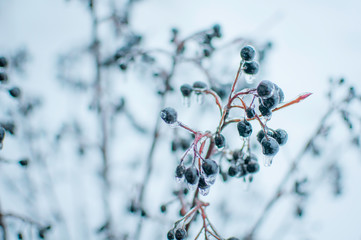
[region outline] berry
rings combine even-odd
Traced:
[[[4,68],[7,67],[8,63],[7,59],[5,57],[1,56],[0,57],[0,67]]]
[[[185,238],[186,236],[186,231],[184,229],[180,228],[178,229],[177,229],[175,233],[175,237],[177,240],[181,240]]]
[[[243,64],[243,69],[244,73],[251,75],[254,75],[258,73],[259,69],[259,64],[257,62],[253,61],[249,62],[247,62]]]
[[[20,88],[16,87],[13,88],[9,90],[9,94],[13,97],[16,98],[20,96],[21,92]]]
[[[221,26],[219,24],[215,24],[213,27],[214,35],[219,38],[222,36],[221,31]]]
[[[210,187],[209,186],[206,182],[204,176],[202,175],[199,180],[198,184],[198,188],[202,189],[206,189]]]
[[[175,109],[169,107],[164,109],[163,109],[160,114],[161,117],[163,121],[167,123],[168,124],[172,124],[176,122],[177,120],[177,111],[176,113]]]
[[[273,85],[275,85],[275,89],[279,97],[279,101],[280,103],[284,101],[284,92],[283,91],[280,87],[275,84]]]
[[[247,164],[246,170],[247,168],[247,172],[251,173],[255,173],[259,171],[259,167],[260,167],[258,163],[259,162],[257,162],[253,160],[251,161]]]
[[[236,176],[239,172],[239,168],[238,168],[235,166],[230,166],[228,170],[228,175],[232,177]]]
[[[226,239],[228,240],[240,240],[238,238],[232,237],[230,238]]]
[[[168,210],[167,209],[166,205],[161,205],[160,210],[163,214],[164,213]]]
[[[259,106],[259,110],[262,115],[263,116],[268,118],[272,116],[272,112],[271,109],[265,107],[264,105],[260,104]]]
[[[246,46],[242,48],[240,53],[241,57],[244,61],[250,61],[254,60],[256,52],[254,48],[252,46],[248,45],[249,46]]]
[[[250,119],[255,117],[255,112],[254,108],[248,108],[245,110],[247,118]]]
[[[8,77],[6,73],[0,72],[0,82],[6,82],[8,79]]]
[[[118,65],[120,66],[119,67],[122,71],[126,71],[128,66],[126,65],[128,64],[122,63]]]
[[[225,137],[221,134],[216,134],[214,138],[215,144],[218,148],[221,148],[225,146]]]
[[[178,178],[182,178],[184,175],[185,171],[185,167],[182,165],[178,165],[175,172],[176,173],[176,177]]]
[[[264,98],[270,98],[273,93],[275,89],[275,84],[270,81],[266,80],[264,80],[260,82],[257,87],[257,93],[259,97]]]
[[[265,134],[263,130],[260,130],[257,134],[257,140],[260,144],[261,142],[265,136]],[[273,132],[269,131],[267,133],[268,136],[273,137]]]
[[[207,84],[203,82],[199,81],[196,81],[195,83],[194,81],[193,88],[198,89],[206,89],[207,88]]]
[[[215,161],[210,159],[206,159],[202,165],[202,168],[205,173],[207,176],[215,174],[218,172],[218,165]]]
[[[29,160],[27,159],[21,159],[21,161],[20,159],[18,163],[23,167],[24,167],[28,166],[29,162]]]
[[[0,143],[2,143],[5,137],[5,129],[2,127],[0,127]]]
[[[276,108],[276,107],[279,103],[279,96],[277,93],[272,95],[268,98],[264,99],[259,99],[260,103],[265,107],[271,110],[272,109]]]
[[[169,240],[173,240],[174,238],[174,232],[172,229],[168,231],[170,232],[167,233],[167,239]]]
[[[244,120],[239,122],[238,121],[237,127],[239,134],[242,137],[249,137],[251,135],[252,131],[252,126],[248,121]]]
[[[188,167],[190,168],[186,169],[185,174],[185,178],[188,183],[193,185],[196,184],[199,178],[197,169],[194,167]]]
[[[251,161],[256,162],[258,161],[257,157],[255,155],[251,154],[252,155],[248,156],[244,159],[244,163],[247,164],[249,164]]]
[[[238,171],[240,174],[236,177],[244,177],[247,173],[246,165],[244,164],[240,164],[238,167]]]
[[[184,97],[189,97],[191,94],[193,90],[192,86],[188,84],[183,84],[180,88],[181,92]]]
[[[288,135],[286,131],[282,129],[277,129],[274,134],[274,137],[278,143],[278,144],[282,146],[282,145],[286,144],[286,143],[288,139]]]
[[[262,147],[262,151],[264,155],[268,156],[272,156],[276,155],[279,150],[279,145],[275,139],[271,137],[268,137],[268,140],[265,136],[261,142]]]

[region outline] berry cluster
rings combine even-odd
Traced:
[[[195,199],[197,196],[198,192],[203,195],[207,195],[211,186],[215,181],[217,175],[220,171],[220,167],[214,159],[219,152],[221,156],[232,156],[228,159],[231,165],[228,169],[228,175],[232,177],[240,177],[252,179],[254,174],[258,172],[260,168],[257,157],[251,153],[251,146],[250,141],[253,129],[251,121],[256,120],[260,125],[261,129],[257,135],[257,140],[261,144],[264,161],[264,166],[270,166],[274,157],[279,150],[279,146],[283,145],[287,142],[288,136],[287,132],[282,129],[273,130],[267,126],[268,121],[270,120],[273,112],[299,102],[311,94],[305,94],[290,102],[284,103],[284,94],[281,88],[271,81],[266,80],[260,81],[256,88],[243,89],[243,90],[236,92],[236,85],[242,73],[248,76],[253,76],[259,72],[259,63],[255,61],[256,53],[255,49],[251,46],[246,46],[241,49],[241,62],[230,92],[226,104],[222,105],[222,99],[216,92],[211,89],[203,82],[195,82],[192,86],[188,84],[184,84],[179,88],[188,106],[192,93],[196,94],[198,102],[202,102],[203,97],[206,95],[213,97],[220,112],[220,119],[218,127],[214,133],[208,131],[204,132],[196,131],[179,121],[176,110],[169,107],[162,110],[160,116],[164,122],[173,126],[182,128],[193,134],[194,139],[181,158],[175,172],[176,178],[179,182],[183,180],[187,183],[188,188],[192,190],[197,188]],[[233,150],[228,149],[226,138],[222,133],[223,129],[232,123],[237,123],[237,131],[243,143],[241,149]],[[231,110],[241,110],[241,117],[235,118],[231,118]],[[175,233],[176,239],[183,239],[186,234],[180,234],[184,228],[179,229]],[[203,207],[198,207],[198,211],[202,213],[202,217],[205,223],[206,219]],[[187,167],[184,160],[188,155],[192,161]],[[174,239],[174,228],[168,234],[168,239]],[[204,226],[206,233],[208,228]]]

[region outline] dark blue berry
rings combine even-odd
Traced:
[[[259,110],[262,115],[262,116],[267,117],[271,117],[272,115],[272,110],[268,108],[261,104],[259,104]]]
[[[178,178],[182,178],[184,175],[185,171],[185,167],[182,165],[178,165],[176,169],[176,177]]]
[[[273,93],[275,89],[275,84],[270,81],[266,80],[264,80],[260,82],[257,87],[257,93],[259,97],[264,98],[269,98]]]
[[[259,69],[259,64],[257,62],[253,61],[249,62],[244,63],[243,68],[244,73],[251,75],[254,75],[258,73]]]
[[[275,84],[275,89],[279,97],[279,103],[282,103],[284,100],[284,93],[282,89],[280,87]]]
[[[196,184],[199,178],[197,169],[194,167],[188,167],[190,168],[186,169],[185,174],[185,178],[188,183],[192,185]]]
[[[29,160],[27,159],[21,159],[21,161],[20,159],[18,163],[23,167],[27,167],[29,163]]]
[[[288,139],[288,135],[286,131],[282,129],[277,129],[274,134],[274,137],[279,144],[279,145],[283,145],[286,144],[286,143]]]
[[[225,145],[225,137],[221,134],[216,134],[214,138],[215,144],[218,148],[223,148]]]
[[[252,131],[252,126],[248,121],[244,120],[239,122],[238,121],[237,127],[239,134],[242,137],[249,137],[251,135]]]
[[[8,79],[8,77],[6,73],[2,72],[0,72],[0,82],[6,82]]]
[[[239,168],[235,166],[230,166],[228,170],[228,175],[232,177],[236,176],[239,172]]]
[[[263,130],[261,129],[257,134],[257,140],[260,144],[261,142],[265,136],[265,134]],[[273,137],[274,137],[273,132],[269,131],[267,133],[268,136]]]
[[[246,166],[245,164],[241,164],[237,166],[239,174],[239,175],[236,176],[238,177],[245,177],[243,176],[247,175],[247,171]]]
[[[177,120],[177,111],[176,113],[175,109],[169,107],[164,109],[163,109],[160,114],[161,117],[163,121],[167,123],[168,124],[172,124],[176,122]]]
[[[244,160],[245,165],[246,164],[248,164],[252,161],[255,162],[259,161],[258,160],[256,156],[252,154],[252,155],[247,156]]]
[[[12,97],[16,98],[20,96],[21,92],[20,88],[16,87],[13,88],[12,87],[9,91],[9,93]]]
[[[256,52],[254,48],[253,47],[248,45],[249,46],[246,46],[242,48],[240,53],[241,57],[244,61],[250,61],[254,60]]]
[[[163,214],[164,213],[168,210],[167,209],[166,205],[161,205],[160,210]]]
[[[192,86],[188,84],[183,84],[180,88],[181,92],[184,97],[189,97],[191,94],[193,90]]]
[[[7,59],[5,57],[1,56],[0,57],[0,67],[4,68],[7,67],[8,63]]]
[[[276,155],[279,150],[279,145],[277,141],[273,138],[272,137],[268,137],[268,140],[265,136],[261,142],[262,147],[262,151],[264,155],[268,156],[272,156]]]
[[[197,82],[194,82],[193,87],[195,89],[206,89],[207,88],[207,84],[203,82],[199,81],[195,81]]]
[[[238,240],[240,239],[233,237],[231,237],[226,240]]]
[[[203,162],[202,167],[203,170],[207,176],[215,174],[218,172],[218,165],[215,161],[210,159],[207,159]]]
[[[253,108],[248,108],[245,110],[247,118],[250,119],[254,118],[255,116],[255,109]]]
[[[210,187],[206,182],[206,181],[203,175],[202,175],[199,180],[198,184],[198,188],[202,189],[206,189]]]
[[[173,229],[169,230],[169,232],[167,234],[167,239],[169,240],[173,240],[174,238],[174,230]]]
[[[186,231],[184,229],[180,228],[178,229],[177,229],[175,233],[175,237],[177,240],[181,240],[185,238],[186,236]]]
[[[5,137],[5,129],[2,127],[0,127],[0,143],[2,143]]]
[[[257,162],[253,160],[251,161],[247,164],[246,170],[247,168],[247,172],[251,173],[255,173],[259,171],[259,167],[260,167],[258,163],[259,162]]]
[[[275,108],[276,108],[279,103],[279,95],[276,93],[267,98],[263,99],[260,98],[259,100],[262,105],[267,108],[271,110]]]
[[[221,26],[219,24],[215,24],[213,27],[213,29],[215,37],[220,38],[222,36],[221,31]]]

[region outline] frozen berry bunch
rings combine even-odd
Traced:
[[[251,122],[255,121],[259,124],[260,128],[256,137],[261,146],[265,166],[270,166],[280,147],[286,143],[288,138],[287,132],[282,129],[273,130],[268,124],[274,112],[299,102],[312,94],[308,93],[304,94],[289,102],[285,103],[283,90],[276,84],[267,80],[260,81],[255,88],[247,88],[237,91],[237,83],[242,79],[249,80],[249,76],[255,77],[259,70],[259,65],[256,59],[256,50],[251,46],[246,46],[241,49],[241,61],[235,78],[229,92],[228,98],[223,99],[216,92],[209,88],[206,83],[198,81],[192,85],[184,84],[179,88],[188,106],[192,94],[196,94],[197,100],[201,103],[206,95],[212,98],[220,113],[218,127],[213,131],[207,131],[203,132],[195,130],[179,121],[176,110],[169,107],[162,110],[160,116],[164,122],[174,127],[180,127],[192,134],[194,138],[189,147],[185,150],[175,171],[176,178],[179,182],[184,181],[191,190],[197,189],[193,201],[193,205],[202,215],[204,222],[209,221],[205,214],[204,209],[208,204],[198,200],[198,194],[207,195],[211,186],[215,181],[218,173],[225,173],[221,171],[220,162],[223,157],[229,158],[230,165],[228,169],[228,176],[252,180],[254,175],[261,169],[257,156],[251,152],[251,138],[254,131]],[[224,129],[232,124],[236,124],[234,132],[241,138],[240,148],[235,150],[229,149],[226,136],[222,133]],[[177,224],[168,234],[168,239],[183,239],[186,234]],[[192,209],[185,216],[183,220],[188,218],[196,210]],[[216,232],[209,231],[210,235],[220,237]],[[208,229],[205,224],[204,228],[206,233]],[[241,74],[246,75],[242,78]]]

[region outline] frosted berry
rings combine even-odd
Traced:
[[[192,86],[188,84],[183,84],[180,88],[181,92],[184,97],[189,97],[191,94],[193,90]]]
[[[197,82],[194,82],[193,87],[195,89],[206,89],[207,88],[207,84],[203,82],[199,81],[195,81]]]
[[[216,174],[218,171],[218,165],[215,161],[210,159],[206,159],[202,165],[202,168],[205,173],[205,174],[209,176],[210,175]]]
[[[262,116],[267,117],[268,117],[268,118],[272,116],[272,110],[266,107],[262,104],[259,105],[259,110],[262,115]]]
[[[198,184],[198,188],[202,189],[206,189],[210,187],[206,182],[206,181],[203,175],[202,175],[199,180]]]
[[[247,118],[250,119],[255,117],[255,112],[254,108],[248,108],[245,110]]]
[[[244,63],[243,68],[244,73],[251,75],[254,75],[258,73],[259,69],[259,64],[257,62],[253,61],[249,62]]]
[[[0,67],[4,68],[7,67],[8,63],[7,59],[5,57],[1,56],[0,57]]]
[[[15,88],[11,88],[9,91],[9,93],[12,97],[16,98],[20,96],[21,94],[21,92],[20,88],[17,87],[13,87]]]
[[[8,77],[6,73],[0,72],[0,82],[6,82],[8,79]]]
[[[238,121],[237,127],[239,134],[242,137],[249,137],[251,135],[252,131],[252,126],[248,121],[244,120],[239,122]]]
[[[169,240],[173,240],[174,238],[174,230],[169,230],[169,232],[167,234],[167,239]]]
[[[268,137],[268,140],[267,138],[263,138],[262,142],[261,140],[262,150],[263,154],[267,156],[272,156],[276,155],[279,150],[279,145],[277,141],[273,138],[272,137]]]
[[[265,136],[265,134],[263,130],[261,129],[257,134],[257,140],[260,144],[261,142]],[[268,136],[273,137],[273,132],[269,131],[267,133]]]
[[[176,240],[181,240],[185,238],[186,236],[186,231],[184,229],[180,228],[176,230],[175,235]]]
[[[257,162],[253,160],[251,160],[247,165],[246,170],[247,168],[247,172],[251,173],[255,173],[259,171],[259,167],[260,167],[258,163],[259,162]]]
[[[169,107],[164,109],[163,109],[160,114],[161,117],[164,122],[168,124],[172,124],[176,122],[177,120],[177,111],[176,113],[175,109]]]
[[[273,85],[275,85],[275,89],[279,97],[279,101],[280,103],[284,101],[284,92],[283,91],[280,87],[275,84]]]
[[[279,103],[279,95],[276,93],[272,95],[268,98],[262,99],[263,100],[259,99],[259,100],[263,106],[271,110],[272,109],[276,108],[276,107]]]
[[[218,24],[216,24],[212,27],[214,32],[215,37],[221,38],[220,37],[222,36],[221,31],[221,26]]]
[[[226,239],[228,240],[240,240],[238,238],[232,237],[230,238]]]
[[[274,134],[274,138],[275,138],[279,145],[283,145],[286,144],[286,143],[288,139],[288,135],[286,131],[282,129],[277,129]]]
[[[0,143],[2,143],[5,137],[5,129],[2,127],[0,127]]]
[[[161,205],[160,210],[163,214],[164,213],[168,210],[167,209],[166,205]]]
[[[257,87],[257,93],[259,97],[264,98],[269,98],[273,93],[275,89],[275,84],[270,81],[266,80],[264,80],[260,82]]]
[[[188,167],[190,168],[186,169],[185,174],[185,178],[188,183],[192,185],[196,184],[199,178],[197,169],[194,167]]]
[[[221,134],[216,134],[214,138],[215,144],[218,148],[221,148],[225,146],[225,137]]]
[[[182,178],[184,175],[185,171],[185,167],[182,165],[178,165],[175,172],[177,178]]]
[[[244,61],[250,61],[254,60],[256,52],[254,48],[253,47],[248,45],[249,46],[246,46],[242,48],[240,53],[241,57]]]
[[[232,177],[237,175],[239,172],[239,168],[235,166],[230,166],[228,170],[228,175]]]

